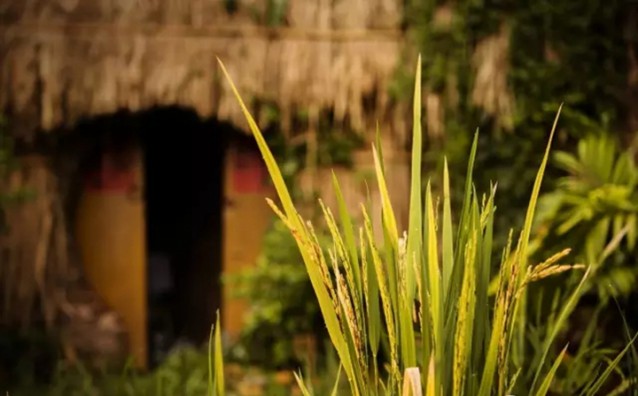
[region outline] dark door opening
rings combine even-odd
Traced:
[[[149,347],[151,364],[157,364],[172,346],[179,342],[199,345],[206,341],[217,310],[221,306],[222,227],[224,155],[228,139],[234,130],[228,125],[213,121],[203,121],[193,112],[178,108],[162,108],[146,112],[140,122],[145,174],[145,190],[149,284]]]

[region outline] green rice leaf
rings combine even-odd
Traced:
[[[376,358],[378,354],[381,337],[381,315],[379,303],[379,288],[374,264],[369,263],[367,257],[367,252],[366,241],[363,228],[360,228],[360,238],[359,236],[362,265],[364,292],[366,307],[368,331],[368,340],[372,354],[372,360],[376,365]],[[362,211],[365,212],[365,208],[362,204]]]
[[[555,361],[550,370],[546,375],[538,390],[535,395],[538,396],[545,396],[549,390],[549,389],[554,378],[555,374],[567,351],[568,346],[565,346]]]
[[[208,377],[208,391],[210,396],[223,396],[225,393],[223,356],[221,338],[220,316],[218,311],[217,313],[216,325],[214,325],[209,338],[208,364],[209,368]]]
[[[365,224],[365,230],[372,261],[375,271],[376,278],[378,282],[379,289],[386,326],[386,335],[388,336],[390,352],[391,370],[392,375],[395,376],[399,374],[398,361],[398,348],[397,333],[395,325],[395,312],[393,309],[390,293],[388,287],[388,279],[381,259],[378,252],[375,247],[372,232],[372,228],[370,220],[367,216],[367,214],[364,210]]]
[[[437,380],[436,369],[435,356],[432,354],[429,360],[428,368],[427,372],[426,391],[425,396],[437,396]]]
[[[382,215],[384,222],[384,224],[387,228],[392,246],[395,251],[398,244],[398,231],[397,224],[389,194],[382,165],[382,160],[379,154],[377,147],[372,147],[375,167],[375,172],[379,190],[381,196],[382,210]]]
[[[316,254],[311,240],[296,210],[289,192],[286,186],[281,172],[257,124],[248,110],[223,63],[218,59],[221,68],[236,98],[247,121],[250,129],[257,143],[284,210],[285,218],[298,245],[312,285],[314,290],[330,337],[342,363],[347,376],[350,382],[354,396],[360,395],[360,386],[357,382],[355,371],[346,340],[339,323],[336,311],[324,282],[318,263],[313,258]]]
[[[410,201],[407,252],[408,269],[410,275],[407,280],[408,284],[408,300],[414,299],[416,276],[418,275],[413,272],[413,260],[420,257],[422,226],[422,179],[421,175],[422,157],[421,99],[421,58],[419,54],[417,63],[414,89],[413,108],[413,124],[411,170]]]
[[[294,376],[298,386],[303,396],[312,396],[312,394],[306,385],[301,375],[295,372],[294,371]]]
[[[601,388],[605,383],[611,374],[617,367],[624,356],[630,349],[638,336],[638,332],[631,340],[628,344],[616,357],[608,366],[603,373],[597,376],[596,380],[586,391],[586,396],[593,396],[598,395]]]
[[[519,268],[519,276],[523,276],[527,268],[529,240],[541,186],[550,153],[553,139],[556,129],[562,108],[562,104],[556,114],[542,161],[536,176],[528,206],[523,228],[518,242],[517,257]],[[515,310],[519,313],[516,317],[518,328],[516,332],[517,337],[514,346],[514,350],[519,362],[525,360],[525,338],[527,307],[527,300],[526,293],[524,290],[519,302],[520,308],[516,307]],[[519,277],[519,285],[521,279]]]
[[[457,255],[461,254],[462,250],[459,246],[464,246],[465,244],[464,235],[467,235],[467,231],[469,224],[469,219],[468,215],[472,201],[473,177],[474,164],[478,145],[478,129],[475,133],[469,156],[464,189],[464,192],[461,216],[459,220],[459,227],[457,231]],[[460,260],[458,256],[456,260]]]
[[[430,318],[432,325],[432,342],[434,349],[435,364],[440,364],[444,356],[444,319],[442,310],[441,279],[438,258],[438,244],[436,230],[434,209],[430,183],[428,183],[426,189],[426,215],[427,241],[426,239],[427,258],[427,290],[429,298],[429,304]],[[437,388],[440,386],[441,370],[437,370],[438,375],[437,382]]]
[[[216,325],[212,325],[209,336],[208,351],[208,396],[214,396],[216,388],[215,379],[216,372],[214,372],[215,366],[213,360],[213,350],[214,336],[216,328]],[[161,386],[161,377],[158,377],[158,381],[160,381]],[[216,314],[219,316],[219,313]]]
[[[350,256],[350,261],[352,264],[355,280],[357,284],[359,295],[361,295],[362,290],[360,269],[358,264],[359,260],[357,247],[352,220],[350,215],[337,178],[334,172],[332,174],[333,186],[338,207],[341,224],[341,228],[343,233],[347,249]]]
[[[337,396],[338,394],[340,380],[341,376],[341,371],[342,367],[343,366],[339,365],[337,372],[335,381],[332,392],[331,391],[331,396]]]
[[[466,382],[469,364],[472,356],[472,340],[474,327],[476,275],[475,274],[475,265],[477,242],[476,240],[477,236],[475,232],[466,245],[465,256],[465,267],[461,292],[458,302],[457,317],[457,325],[454,340],[453,390],[452,394],[457,395],[462,395]]]
[[[555,321],[551,321],[551,327],[548,335],[544,341],[541,357],[536,367],[536,372],[532,384],[531,389],[534,390],[539,379],[547,356],[554,341],[565,324],[566,324],[569,317],[580,298],[584,286],[589,276],[592,267],[589,266],[578,285],[569,298],[561,310],[559,315]]]
[[[450,185],[447,159],[445,159],[444,164],[443,191],[444,200],[443,209],[442,238],[442,269],[443,291],[444,295],[448,295],[450,287],[450,279],[452,275],[454,263],[454,258],[452,228],[452,221],[450,191]]]

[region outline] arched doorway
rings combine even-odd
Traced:
[[[216,310],[221,306],[222,236],[222,218],[224,199],[224,166],[226,149],[234,135],[240,134],[229,125],[213,121],[201,121],[196,114],[176,108],[152,110],[142,115],[140,124],[141,142],[144,158],[147,254],[149,270],[149,338],[152,363],[157,363],[175,342],[182,341],[199,344],[207,340]]]
[[[251,264],[260,248],[260,240],[271,215],[258,181],[256,190],[246,179],[255,176],[241,167],[250,156],[249,167],[260,157],[252,139],[228,124],[212,120],[203,120],[191,110],[177,107],[162,107],[135,113],[124,111],[93,118],[79,124],[70,136],[77,140],[72,146],[82,158],[80,165],[72,202],[75,237],[87,279],[109,306],[121,314],[128,327],[132,353],[141,367],[156,365],[176,342],[183,341],[198,345],[206,342],[217,309],[221,307],[223,296],[220,278],[222,270]],[[241,249],[228,249],[240,243]],[[233,331],[239,325],[232,319]]]

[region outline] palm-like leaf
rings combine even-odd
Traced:
[[[596,286],[603,297],[610,295],[624,295],[634,287],[638,272],[637,263],[628,263],[630,267],[611,265],[602,267],[605,258],[619,260],[618,256],[603,253],[615,236],[624,237],[616,252],[628,254],[635,251],[637,235],[638,199],[638,171],[631,152],[621,151],[615,141],[607,135],[593,135],[580,140],[576,153],[559,152],[555,154],[555,163],[568,174],[560,180],[556,190],[547,194],[541,199],[535,247],[553,248],[551,241],[559,240],[564,244],[573,244],[577,249],[576,254],[578,258],[593,266],[592,284]],[[612,279],[611,288],[607,286]]]

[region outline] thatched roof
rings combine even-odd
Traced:
[[[475,48],[472,61],[475,69],[475,80],[471,96],[473,104],[495,119],[498,127],[507,130],[513,130],[514,97],[507,79],[510,67],[509,58],[510,33],[508,26],[503,25],[498,33],[488,36],[480,41]]]
[[[302,109],[314,113],[327,109],[333,111],[335,121],[361,131],[373,128],[378,120],[390,131],[405,136],[402,117],[393,116],[393,107],[387,93],[400,54],[402,35],[399,29],[402,11],[399,0],[306,1],[290,0],[280,27],[266,27],[259,19],[268,12],[263,1],[251,0],[130,1],[58,0],[15,1],[0,0],[0,55],[3,60],[0,75],[0,108],[9,114],[15,134],[30,138],[36,130],[47,131],[60,126],[71,125],[82,118],[126,108],[134,111],[158,105],[180,105],[192,107],[203,117],[213,116],[242,126],[244,121],[226,83],[221,78],[215,57],[222,59],[245,97],[277,103],[284,129],[289,129],[296,112]],[[230,14],[225,5],[235,2],[239,8]]]

